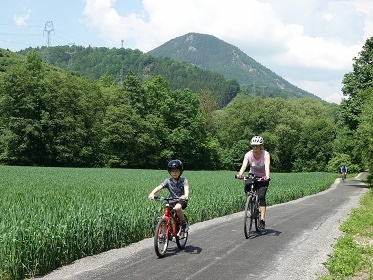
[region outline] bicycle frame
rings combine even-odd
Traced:
[[[172,235],[170,236],[172,237],[176,237],[179,231],[180,226],[180,222],[178,217],[175,211],[171,209],[170,208],[169,203],[167,203],[164,209],[164,212],[162,217],[161,218],[165,219],[167,222],[167,233]]]

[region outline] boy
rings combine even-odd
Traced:
[[[175,210],[179,218],[182,225],[182,231],[187,232],[189,228],[184,215],[183,211],[187,206],[189,191],[189,187],[188,182],[186,178],[181,178],[183,171],[183,165],[181,161],[176,159],[177,160],[171,160],[168,164],[168,171],[171,176],[171,178],[166,179],[163,183],[156,187],[148,196],[150,200],[153,200],[156,193],[165,188],[169,190],[170,194],[170,198],[178,197],[181,198],[173,203],[170,203],[170,207]]]

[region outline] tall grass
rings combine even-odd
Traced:
[[[19,167],[0,166],[1,181],[0,188],[0,279],[22,279],[44,274],[80,258],[123,246],[152,236],[154,226],[163,206],[160,202],[150,201],[146,198],[151,190],[164,180],[168,175],[166,171],[160,170],[94,169]],[[226,171],[187,171],[183,174],[189,180],[191,189],[189,205],[186,212],[191,223],[198,222],[244,210],[243,182],[234,179],[234,172]],[[267,198],[270,205],[280,203],[323,190],[330,186],[339,174],[321,173],[303,173],[301,174],[273,174]],[[167,191],[162,191],[162,195],[167,195]]]

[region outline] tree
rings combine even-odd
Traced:
[[[359,119],[362,109],[362,105],[365,101],[359,93],[365,89],[373,87],[373,37],[366,40],[363,50],[359,52],[359,56],[354,58],[353,71],[344,75],[343,82],[342,93],[347,97],[347,100],[342,101],[341,108],[341,115],[343,118],[345,126],[346,125],[352,130],[356,130],[359,124]]]
[[[297,144],[299,140],[299,131],[289,125],[285,124],[279,124],[275,129],[269,136],[273,144],[271,149],[270,147],[271,158],[273,170],[277,172],[291,172],[295,159],[294,148]]]
[[[205,122],[205,129],[206,131],[210,131],[212,126],[213,113],[218,109],[218,105],[211,93],[211,91],[207,90],[201,90],[199,94],[199,99],[200,109],[206,121]]]
[[[40,164],[44,163],[44,157],[45,145],[42,130],[42,116],[45,111],[45,105],[43,102],[43,96],[45,93],[45,69],[40,57],[33,51],[28,54],[23,64],[10,69],[1,79],[0,88],[0,117],[3,128],[2,147],[1,161],[7,164],[29,165]]]
[[[345,75],[343,81],[343,86],[342,91],[344,95],[352,99],[358,96],[359,92],[367,88],[373,87],[373,37],[367,39],[365,43],[361,52],[359,52],[359,56],[353,59],[353,71]]]
[[[112,87],[116,85],[116,81],[114,76],[107,72],[105,72],[101,77],[99,80],[101,86],[102,85],[104,87]]]
[[[47,91],[43,98],[47,105],[43,117],[43,131],[46,142],[46,149],[45,153],[49,157],[45,164],[57,166],[93,166],[100,165],[99,160],[100,155],[99,146],[99,142],[101,136],[99,132],[104,112],[104,108],[102,94],[98,82],[88,79],[76,77],[68,74],[55,73],[46,79]]]
[[[125,78],[123,83],[123,87],[127,94],[129,94],[131,104],[132,108],[134,108],[136,112],[142,116],[146,114],[147,113],[145,108],[146,106],[146,97],[144,89],[139,79],[133,72],[129,72],[127,76]]]
[[[306,122],[299,136],[299,143],[294,147],[295,161],[293,165],[293,171],[297,172],[314,171],[325,171],[328,163],[333,155],[332,148],[332,144],[335,137],[335,128],[332,122],[327,119],[313,119]]]
[[[104,152],[104,161],[106,166],[115,167],[138,168],[157,168],[159,163],[165,161],[170,157],[170,153],[164,150],[168,145],[165,136],[168,132],[164,119],[164,112],[168,112],[168,101],[170,98],[170,90],[166,81],[160,77],[154,77],[141,84],[136,77],[129,75],[126,80],[124,88],[114,88],[106,94],[110,97],[108,104],[103,123],[103,137],[101,142],[101,146]]]
[[[199,109],[200,107],[199,100],[197,94],[189,90],[185,89],[186,90],[178,90],[170,92],[170,97],[166,106],[171,109],[163,114],[166,127],[169,132],[166,136],[167,145],[166,148],[173,152],[173,156],[181,159],[192,168],[197,168],[201,163],[203,156],[200,152],[205,139],[204,126],[204,119]]]
[[[363,167],[373,171],[373,109],[373,88],[370,88],[360,93],[364,97],[362,97],[365,101],[364,105],[362,109],[361,117],[361,121],[359,126],[357,130],[357,138],[356,145],[354,151],[356,153],[361,153]],[[373,178],[371,174],[368,179],[372,182]]]
[[[141,122],[141,118],[133,108],[128,104],[120,104],[116,106],[112,105],[108,106],[103,123],[103,136],[101,144],[105,152],[105,165],[112,167],[124,167],[128,168],[133,166],[140,165],[141,159],[138,155],[138,134],[143,131],[144,127],[138,127],[142,124],[146,125],[146,122]],[[139,162],[135,161],[137,158]]]
[[[373,36],[372,38],[367,39],[362,50],[357,57],[354,58],[353,71],[345,75],[343,81],[343,86],[342,90],[347,99],[342,101],[337,117],[338,117],[338,123],[341,128],[342,133],[339,133],[336,142],[337,152],[341,152],[341,146],[345,144],[345,150],[342,152],[349,154],[353,162],[361,166],[362,167],[368,163],[362,158],[366,151],[369,155],[370,144],[366,143],[366,139],[363,138],[363,140],[359,137],[361,131],[363,135],[367,136],[366,123],[367,117],[369,120],[369,109],[367,109],[366,104],[370,104],[370,100],[372,93],[370,89],[373,88]],[[361,141],[365,143],[365,145],[360,145]],[[365,124],[361,124],[364,119]],[[360,133],[356,133],[358,129]],[[368,114],[368,116],[363,115]]]

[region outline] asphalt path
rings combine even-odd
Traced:
[[[368,191],[360,179],[366,177],[367,173],[361,173],[357,178],[347,179],[344,183],[337,179],[333,185],[327,190],[315,195],[309,196],[286,203],[267,207],[266,229],[252,238],[246,240],[243,230],[243,212],[191,225],[189,231],[189,238],[184,250],[178,249],[175,242],[170,242],[169,248],[165,257],[161,259],[156,256],[153,245],[153,238],[147,239],[123,248],[113,250],[94,256],[81,259],[70,265],[60,268],[45,276],[37,279],[50,280],[96,280],[100,279],[111,280],[126,279],[130,280],[159,279],[187,279],[191,280],[228,279],[238,280],[245,279],[316,279],[327,271],[323,264],[333,251],[331,246],[342,233],[339,229],[340,224],[347,218],[352,208],[357,208],[360,197]]]

